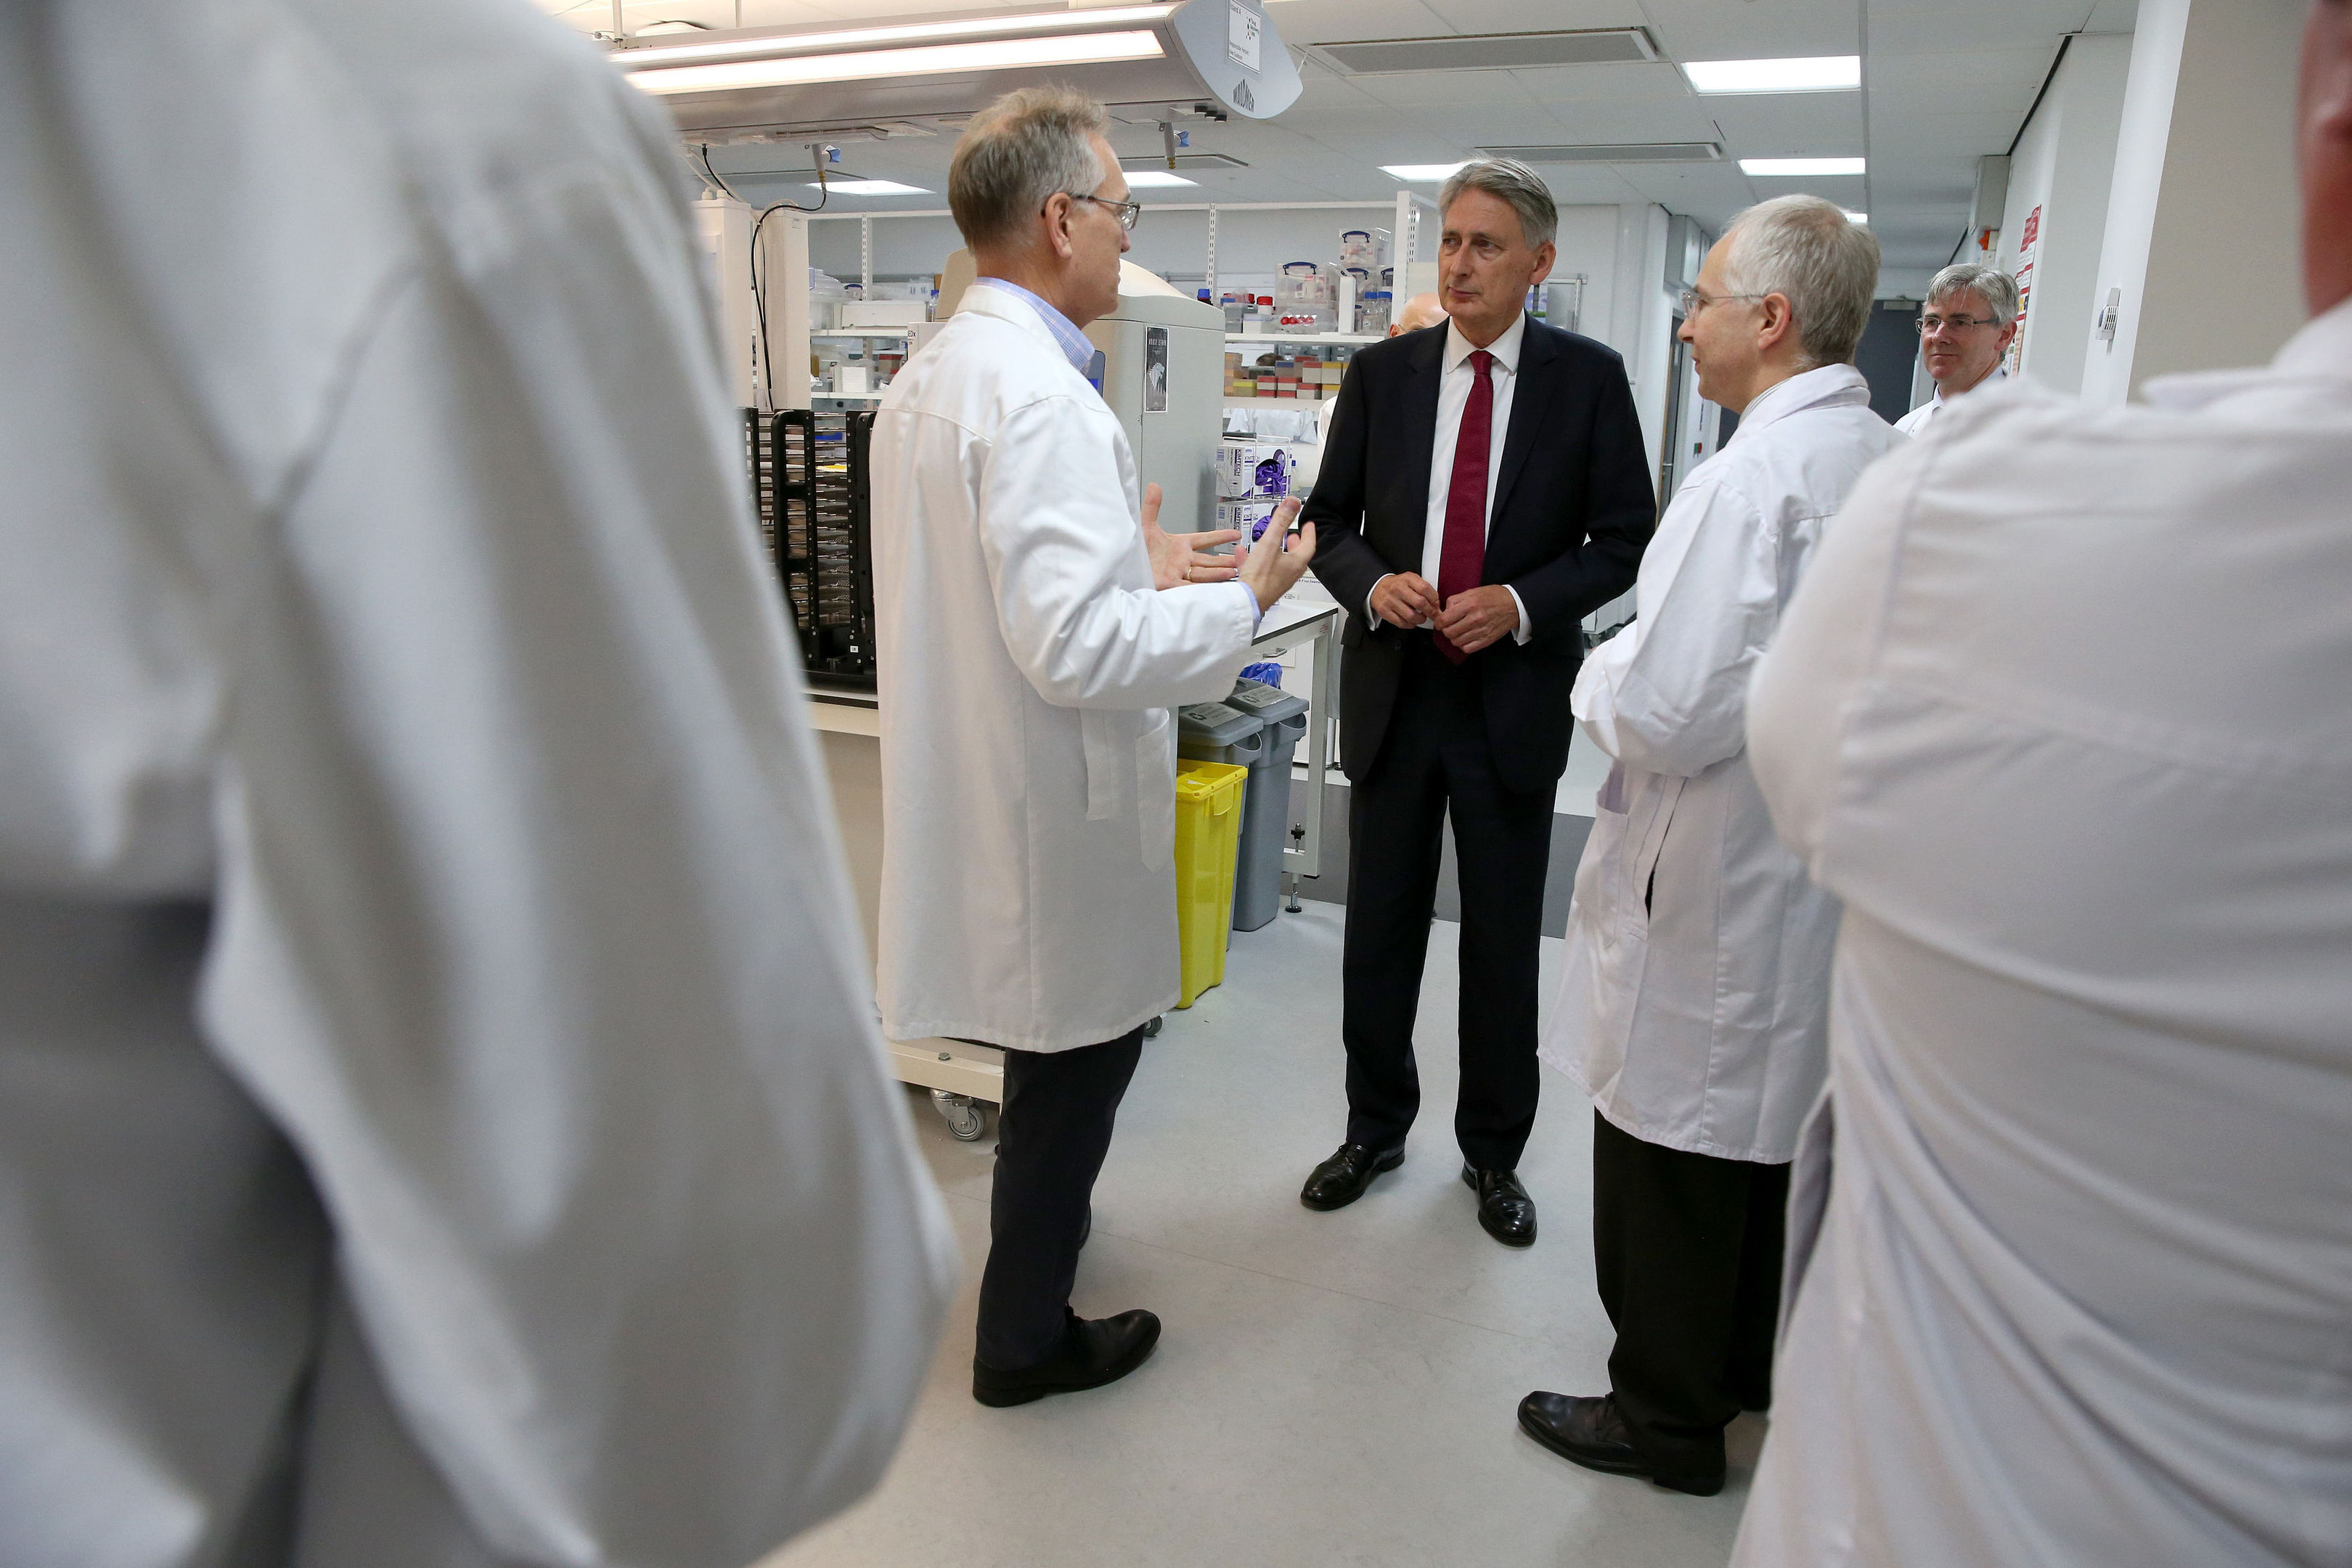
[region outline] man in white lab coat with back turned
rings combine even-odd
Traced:
[[[1309,530],[1286,552],[1283,526],[1271,527],[1242,567],[1195,552],[1235,534],[1163,535],[1116,418],[1083,374],[1093,350],[1081,329],[1117,307],[1119,260],[1136,215],[1097,102],[1071,90],[1027,89],[1009,95],[967,128],[950,163],[949,200],[980,273],[944,330],[891,384],[875,424],[873,500],[885,837],[877,960],[884,1028],[893,1038],[952,1037],[1003,1047],[1005,1059],[989,1259],[982,1285],[972,1388],[982,1403],[1004,1406],[1110,1383],[1142,1363],[1160,1332],[1148,1310],[1079,1320],[1068,1305],[1091,1193],[1149,1020],[1177,1002],[1179,969],[1172,850],[1175,755],[1171,706],[1228,695],[1264,610],[1297,580],[1313,551]]]
[[[1880,257],[1874,237],[1821,198],[1789,195],[1742,212],[1710,253],[1682,309],[1703,395],[1743,416],[1733,439],[1687,478],[1670,503],[1640,567],[1636,620],[1587,660],[1571,699],[1584,730],[1614,758],[1577,876],[1561,981],[1542,1037],[1544,1058],[1575,1076],[1594,1101],[1594,1242],[1598,1288],[1617,1332],[1606,1396],[1530,1394],[1518,1411],[1523,1430],[1574,1462],[1704,1496],[1725,1484],[1724,1426],[1767,1400],[1789,1166],[1801,1120],[1822,1087],[1828,971],[1838,911],[1774,839],[1745,755],[1746,681],[1834,513],[1864,469],[1904,439],[1869,408],[1869,386],[1851,362],[1871,307]]]
[[[1742,1568],[2339,1565],[2352,1560],[2352,4],[2318,0],[2305,35],[2301,118],[2305,292],[2315,316],[2266,367],[2151,379],[2142,405],[2093,410],[2022,387],[1971,394],[1864,483],[1836,523],[1754,684],[1750,727],[1757,777],[1779,830],[1845,909],[1832,982],[1832,1094],[1801,1149],[1790,1210],[1790,1303],[1769,1433],[1733,1559]]]
[[[466,0],[234,0],[195,6],[32,0],[0,11],[0,1563],[13,1568],[741,1567],[873,1484],[922,1381],[950,1285],[950,1244],[867,1015],[868,988],[789,636],[749,510],[738,412],[727,399],[669,126],[590,46],[524,5]]]

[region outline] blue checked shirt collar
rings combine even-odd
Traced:
[[[983,277],[974,279],[973,287],[985,287],[1007,293],[1025,302],[1035,310],[1073,367],[1083,375],[1087,373],[1096,349],[1080,329],[1045,300],[1022,287],[1001,278]]]

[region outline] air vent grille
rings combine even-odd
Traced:
[[[1584,64],[1651,62],[1661,57],[1645,29],[1636,27],[1341,42],[1320,45],[1319,52],[1349,74],[1360,74],[1508,68]]]
[[[1713,142],[1604,144],[1556,144],[1483,147],[1479,150],[1492,156],[1511,158],[1529,164],[1620,163],[1656,163],[1718,162],[1724,157],[1720,144]]]

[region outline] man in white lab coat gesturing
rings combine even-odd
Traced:
[[[1801,1122],[1822,1085],[1827,982],[1837,909],[1774,839],[1745,755],[1746,684],[1825,527],[1865,468],[1903,439],[1869,408],[1869,386],[1852,363],[1876,288],[1879,247],[1826,200],[1790,195],[1751,207],[1733,220],[1681,305],[1702,395],[1743,416],[1737,434],[1674,495],[1639,569],[1636,620],[1586,661],[1571,699],[1578,721],[1613,759],[1577,877],[1561,982],[1543,1034],[1543,1057],[1578,1079],[1594,1101],[1594,1240],[1598,1287],[1617,1332],[1606,1396],[1530,1394],[1518,1410],[1524,1430],[1575,1463],[1706,1496],[1725,1483],[1724,1427],[1743,1409],[1767,1405],[1789,1167]]]
[[[1755,773],[1778,829],[1845,910],[1833,974],[1831,1098],[1805,1131],[1790,1208],[1790,1300],[1773,1419],[1733,1560],[1741,1568],[2340,1564],[2352,1558],[2352,4],[2317,0],[2305,34],[2301,115],[2304,281],[2313,318],[2267,366],[2152,379],[2139,405],[2093,410],[2022,388],[1972,394],[1864,482],[1837,522],[1753,687]]]
[[[1108,1383],[1141,1363],[1160,1332],[1148,1310],[1083,1321],[1068,1306],[1090,1195],[1148,1021],[1177,1001],[1179,971],[1173,856],[1173,706],[1228,695],[1264,609],[1295,584],[1313,553],[1311,530],[1284,550],[1285,527],[1271,527],[1241,568],[1194,550],[1237,536],[1161,534],[1117,420],[1083,374],[1093,350],[1082,328],[1117,307],[1119,260],[1136,216],[1097,103],[1071,90],[1029,89],[1007,96],[967,128],[950,164],[949,200],[980,273],[945,329],[892,383],[877,418],[872,471],[885,838],[877,978],[886,1033],[896,1038],[956,1037],[1003,1047],[1005,1063],[989,1259],[981,1288],[973,1389],[982,1403],[1002,1406]]]

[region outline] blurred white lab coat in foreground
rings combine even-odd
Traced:
[[[952,1267],[941,1219],[887,1074],[788,637],[746,507],[741,457],[664,126],[582,39],[505,0],[55,4],[0,11],[0,1561],[12,1568],[473,1568],[488,1563],[738,1567],[867,1489],[887,1460],[926,1367]]]
[[[1138,472],[1115,416],[1066,358],[1033,305],[997,288],[971,287],[946,327],[891,383],[877,417],[872,451],[875,572],[885,822],[877,961],[884,1031],[894,1038],[952,1037],[1039,1052],[1111,1041],[1177,1003],[1179,975],[1173,857],[1175,739],[1171,707],[1229,695],[1258,619],[1250,590],[1232,581],[1156,591],[1140,527]]]
[[[1769,1436],[1734,1561],[1743,1568],[2037,1568],[2048,1564],[2342,1564],[2352,1546],[2352,305],[2311,323],[2268,370],[2152,381],[2147,406],[2098,411],[2016,388],[1973,393],[1866,481],[1835,525],[1754,686],[1751,731],[1756,772],[1780,831],[1845,906],[1832,1001],[1831,1119],[1810,1125],[1791,1194],[1790,1308]]]
[[[1718,1158],[1784,1163],[1822,1082],[1827,981],[1837,910],[1774,838],[1744,752],[1747,681],[1831,518],[1869,465],[1904,440],[1869,407],[1867,382],[1851,364],[1805,371],[1755,397],[1729,443],[1690,474],[1672,500],[1641,562],[1633,623],[1587,658],[1571,695],[1583,731],[1614,759],[1578,870],[1560,980],[1542,1033],[1541,1057],[1576,1079],[1613,1125],[1647,1142]]]

